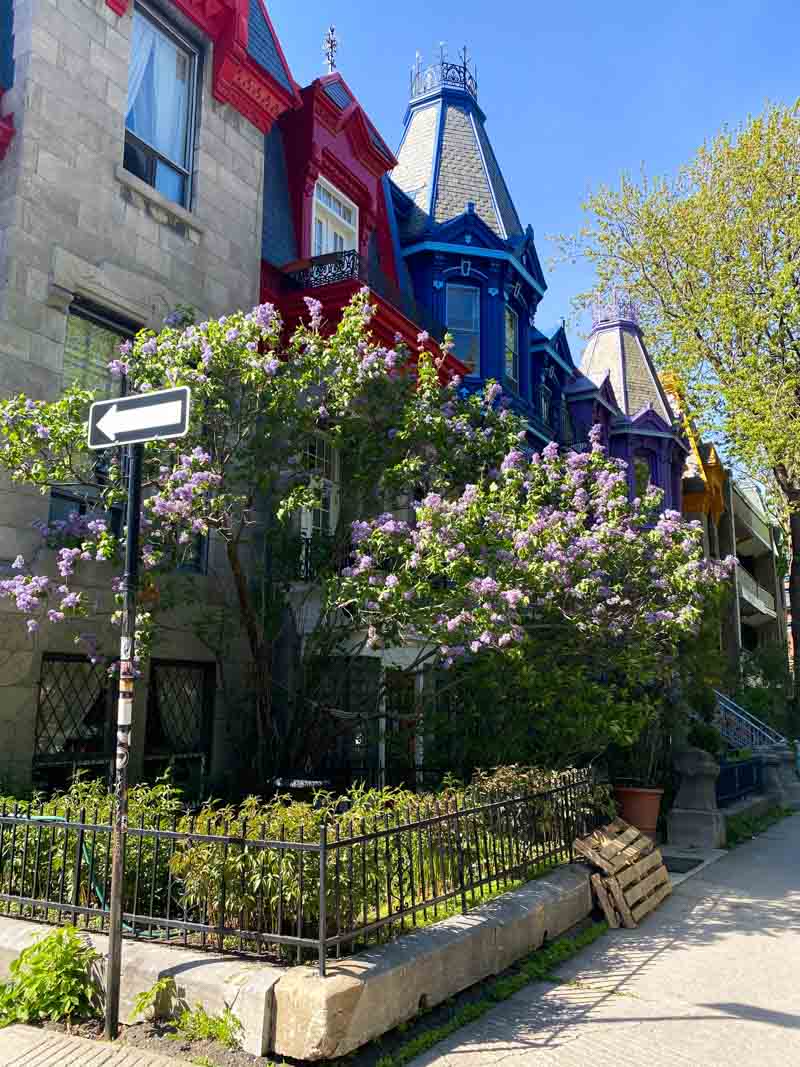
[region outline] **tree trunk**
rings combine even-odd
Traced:
[[[254,700],[258,745],[255,763],[261,786],[270,764],[267,749],[273,750],[275,741],[273,728],[271,702],[272,692],[271,665],[272,645],[265,641],[238,553],[238,542],[227,541],[227,554],[237,594],[241,615],[247,636],[253,663]]]
[[[791,510],[789,518],[791,546],[791,560],[789,576],[789,598],[791,617],[792,661],[794,684],[792,707],[790,718],[790,728],[791,740],[800,736],[800,510]],[[800,504],[799,500],[790,502],[790,504]]]

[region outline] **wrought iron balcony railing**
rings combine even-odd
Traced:
[[[377,267],[355,250],[346,250],[312,258],[304,268],[286,274],[287,285],[293,290],[312,290],[348,281],[355,281],[365,285],[378,296],[394,306],[407,318],[429,334],[433,339],[440,342],[443,338],[447,328],[409,293],[402,290]]]

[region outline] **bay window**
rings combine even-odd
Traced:
[[[474,286],[450,283],[446,287],[446,318],[448,332],[452,335],[454,343],[454,354],[467,368],[469,373],[480,374],[480,290]]]
[[[312,253],[314,257],[356,249],[358,244],[358,207],[326,180],[319,178],[316,183],[314,193],[312,228]]]
[[[126,169],[153,187],[166,198],[183,206],[189,206],[193,147],[198,58],[197,49],[150,9],[137,3],[133,17],[127,101],[124,164]]]

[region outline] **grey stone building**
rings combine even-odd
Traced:
[[[0,396],[23,392],[35,399],[56,399],[66,384],[77,381],[102,391],[114,388],[105,367],[120,341],[142,326],[157,328],[176,305],[192,305],[202,317],[255,304],[259,295],[264,136],[275,118],[295,102],[298,94],[261,0],[226,0],[214,5],[165,0],[153,4],[129,0],[1,0],[0,5]],[[0,603],[0,786],[63,781],[76,764],[108,761],[112,681],[76,651],[74,627],[54,627],[31,639],[6,601]],[[138,688],[133,751],[134,773],[153,773],[172,757],[219,778],[225,767],[208,762],[231,746],[213,743],[228,728],[214,694],[217,685],[211,652],[176,619],[172,636],[161,641]],[[5,482],[0,483],[0,570],[19,554],[49,565],[33,522],[63,517],[78,507],[68,488],[44,497]],[[100,564],[87,582],[99,616],[108,606],[109,575]],[[209,598],[216,596],[214,543],[198,555],[197,567],[208,574]]]

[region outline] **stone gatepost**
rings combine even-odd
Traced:
[[[677,754],[674,766],[681,776],[681,784],[672,809],[667,818],[669,845],[688,848],[719,848],[725,845],[725,819],[717,804],[716,784],[720,771],[719,764],[710,754],[699,748],[687,748]]]
[[[778,771],[785,795],[785,803],[790,807],[800,810],[800,780],[797,775],[795,759],[795,754],[791,747],[787,746],[776,746],[775,753],[780,761]]]
[[[788,800],[781,773],[782,758],[774,751],[767,751],[762,755],[763,775],[763,786],[764,794],[771,806],[786,806]]]

